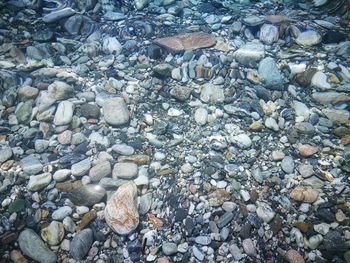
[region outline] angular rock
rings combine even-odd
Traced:
[[[1,149],[0,150],[0,164],[6,161],[12,157],[13,153],[11,148],[9,147],[5,147]]]
[[[121,235],[126,235],[135,230],[139,223],[139,215],[137,205],[137,188],[134,182],[129,182],[119,187],[118,189],[111,197],[108,201],[104,211],[105,217],[107,223],[112,229],[112,230]]]

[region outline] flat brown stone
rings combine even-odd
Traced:
[[[188,50],[193,50],[201,48],[207,48],[215,45],[216,43],[216,39],[211,35],[207,33],[203,32],[196,32],[194,33],[190,33],[173,36],[172,37],[158,38],[154,40],[154,43],[169,50],[172,53],[177,53],[182,52]]]

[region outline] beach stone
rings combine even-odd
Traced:
[[[266,87],[266,88],[274,90],[282,90],[284,89],[283,80],[282,76],[278,68],[274,59],[270,57],[267,57],[260,61],[258,69],[259,76],[260,76]]]
[[[71,122],[73,117],[74,107],[73,103],[69,101],[63,101],[59,103],[55,114],[54,120],[54,124],[58,126],[63,125],[67,125]]]
[[[88,253],[93,242],[93,232],[89,227],[88,229],[84,229],[75,235],[72,240],[70,244],[69,252],[70,254],[74,259],[79,261],[84,259],[87,254]]]
[[[265,52],[264,45],[258,42],[251,42],[246,44],[241,47],[234,53],[236,61],[248,67],[257,67],[259,61],[265,57]]]
[[[230,139],[232,143],[236,145],[240,148],[242,149],[246,149],[250,147],[252,143],[251,139],[250,138],[247,134],[240,134],[238,135],[232,136]]]
[[[61,223],[56,221],[52,221],[47,227],[42,229],[41,232],[41,236],[44,241],[50,245],[55,246],[53,245],[58,245],[63,239],[65,234],[64,227],[65,226]]]
[[[248,239],[244,239],[242,243],[243,248],[245,253],[249,256],[255,256],[256,254],[256,250],[255,246],[253,242],[249,237]]]
[[[193,50],[201,48],[205,48],[213,46],[216,44],[216,38],[211,35],[207,33],[203,32],[197,32],[193,33],[189,33],[170,37],[160,38],[154,39],[154,43],[166,49],[172,53],[177,53],[182,52],[188,50]]]
[[[133,155],[135,151],[134,148],[125,144],[115,144],[117,145],[113,145],[112,148],[113,151],[119,154],[128,156]]]
[[[8,160],[12,157],[13,153],[11,148],[9,147],[5,147],[1,149],[0,150],[0,164]]]
[[[113,194],[107,202],[104,212],[106,222],[111,229],[117,233],[121,235],[126,235],[135,230],[139,223],[139,216],[137,204],[137,188],[134,182],[129,182],[119,187],[117,191]]]
[[[308,187],[295,187],[290,194],[290,197],[295,201],[297,201],[311,203],[315,202],[317,199],[319,194],[318,191]]]
[[[122,46],[118,40],[114,37],[107,37],[105,38],[104,38],[102,46],[103,51],[107,53],[108,54],[113,54],[118,55],[120,54],[122,50]]]
[[[48,86],[48,92],[50,96],[56,100],[64,100],[68,99],[72,97],[74,93],[74,88],[70,85],[62,81],[54,81],[53,83]]]
[[[162,246],[162,250],[164,254],[165,255],[169,256],[174,254],[177,253],[177,249],[178,249],[176,244],[171,242],[163,242]]]
[[[18,122],[24,124],[28,123],[31,117],[32,111],[32,103],[31,101],[27,101],[23,103],[19,103],[16,109],[15,114]]]
[[[124,162],[126,163],[117,163],[115,164],[113,169],[113,173],[112,177],[115,178],[127,179],[131,179],[136,177],[138,173],[138,166],[134,163],[128,162]]]
[[[31,229],[24,229],[20,234],[18,240],[19,246],[24,255],[28,256],[28,257],[41,263],[53,263],[57,262],[57,257],[54,252],[53,252],[49,249],[38,235]]]
[[[60,169],[62,170],[57,170],[53,175],[53,179],[57,182],[61,182],[66,180],[71,174],[71,170],[69,169]]]
[[[279,127],[275,119],[271,117],[268,117],[267,119],[266,117],[265,124],[266,127],[275,131],[279,131]]]
[[[309,30],[299,34],[299,35],[296,39],[296,43],[303,46],[311,46],[316,45],[320,43],[322,39],[321,35],[317,32],[313,30]]]
[[[259,203],[258,207],[256,211],[257,214],[259,218],[260,218],[266,223],[267,223],[271,222],[274,217],[275,217],[275,213],[269,205],[265,203]]]
[[[41,190],[47,186],[48,185],[49,185],[52,179],[52,177],[51,173],[42,173],[44,174],[34,175],[30,176],[30,177],[29,181],[27,185],[27,189],[31,191],[36,191]]]
[[[207,83],[203,85],[203,86],[200,97],[203,102],[208,103],[219,103],[224,101],[224,93],[222,88],[218,86],[208,83]]]
[[[349,116],[350,116],[348,111],[344,110],[328,109],[324,109],[323,108],[322,113],[326,115],[326,117],[330,120],[340,124],[346,124],[349,120]]]
[[[302,256],[298,251],[291,249],[287,251],[284,257],[285,257],[286,260],[290,263],[305,263],[305,261],[303,257]]]
[[[28,156],[23,158],[20,162],[20,164],[24,172],[30,174],[30,175],[34,175],[37,174],[43,170],[43,166],[39,159],[36,157],[32,155],[30,155]]]
[[[198,125],[205,125],[207,121],[208,115],[208,113],[206,109],[204,108],[198,108],[195,112],[194,116],[195,120]]]
[[[284,172],[288,174],[293,173],[294,169],[294,161],[292,157],[290,156],[285,156],[282,161],[281,163],[281,167]]]
[[[292,106],[294,110],[297,117],[303,117],[303,121],[304,120],[306,121],[310,119],[309,118],[311,114],[311,113],[308,107],[303,103],[299,101],[294,100],[292,103]]]
[[[306,178],[310,176],[314,173],[313,166],[311,165],[306,164],[302,164],[298,167],[299,173],[300,173],[302,177]]]
[[[62,207],[61,207],[56,210],[52,213],[52,219],[55,220],[61,221],[62,220],[66,217],[72,214],[73,211],[71,207],[69,206],[64,206]]]
[[[91,162],[89,158],[87,158],[79,162],[72,165],[71,169],[71,173],[73,176],[77,176],[80,177],[86,174],[90,170],[91,166]]]
[[[272,159],[275,161],[279,161],[284,160],[282,159],[286,156],[285,155],[282,151],[276,150],[272,152]]]
[[[113,98],[111,98],[104,101],[102,108],[103,108],[104,118],[107,123],[111,125],[115,125],[116,126],[126,124],[129,120],[129,111],[125,102],[123,98],[117,97]]]
[[[313,76],[311,80],[311,85],[314,87],[318,88],[322,90],[327,90],[331,89],[331,85],[328,81],[328,78],[326,74],[320,71],[317,71]]]
[[[318,152],[318,148],[310,145],[304,144],[303,145],[299,145],[298,150],[301,156],[305,157],[309,157],[317,153]]]
[[[90,177],[92,182],[96,182],[105,177],[108,177],[111,173],[112,172],[111,165],[109,161],[100,161],[94,166],[90,169],[89,173],[89,177]]]
[[[68,197],[75,205],[80,206],[85,206],[89,207],[94,205],[95,204],[100,202],[104,197],[106,193],[105,189],[102,187],[98,185],[94,185],[90,184],[91,185],[86,185],[81,187],[75,188],[68,192]]]
[[[260,40],[264,43],[269,45],[273,43],[278,41],[279,37],[279,31],[277,27],[273,25],[269,24],[265,24],[261,27],[260,32]]]

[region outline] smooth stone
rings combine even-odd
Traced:
[[[275,119],[271,117],[267,117],[269,118],[266,118],[265,122],[265,126],[270,129],[275,131],[279,131],[279,127]]]
[[[234,53],[236,61],[237,61],[245,66],[250,67],[255,67],[257,66],[259,61],[264,58],[265,54],[265,52],[264,45],[258,42],[250,42],[241,47]]]
[[[219,103],[224,101],[224,92],[222,88],[218,86],[209,83],[205,83],[207,84],[204,84],[202,89],[201,91],[200,98],[203,102],[208,103]]]
[[[265,223],[269,223],[275,217],[275,213],[269,205],[265,203],[260,203],[257,208],[256,212],[259,218],[261,218]]]
[[[205,258],[205,254],[198,248],[196,247],[198,246],[193,246],[193,253],[195,257],[196,258],[201,262],[203,262]]]
[[[221,216],[218,221],[217,226],[220,228],[222,228],[229,224],[232,220],[234,216],[235,215],[231,212],[227,212]]]
[[[323,105],[329,104],[330,103],[341,95],[340,93],[336,92],[313,92],[311,96],[315,101]]]
[[[57,81],[57,80],[48,86],[48,94],[53,98],[56,100],[64,100],[68,99],[72,97],[74,93],[74,88],[70,85],[62,81]]]
[[[195,238],[195,242],[198,244],[203,245],[208,245],[210,244],[212,240],[211,240],[210,236],[199,236]]]
[[[258,70],[259,75],[264,83],[266,88],[274,90],[283,90],[284,86],[283,83],[283,79],[274,59],[270,57],[267,57],[260,61],[259,65]]]
[[[69,169],[60,169],[62,170],[57,170],[53,175],[53,179],[57,182],[61,182],[66,180],[71,174],[71,170]]]
[[[311,114],[311,113],[308,107],[303,103],[299,101],[294,100],[292,103],[292,106],[294,110],[297,117],[303,117],[303,118],[306,122],[309,118]]]
[[[61,207],[56,210],[52,213],[52,219],[60,221],[64,219],[66,217],[72,214],[73,211],[71,207],[69,206],[65,206]]]
[[[254,244],[252,240],[250,238],[248,239],[244,239],[242,243],[243,248],[245,253],[249,256],[255,256],[256,254],[256,249]]]
[[[232,136],[230,139],[232,143],[236,145],[240,148],[242,149],[246,149],[250,147],[252,143],[251,139],[250,138],[247,134],[240,134],[238,135]]]
[[[126,163],[117,163],[114,165],[112,177],[115,178],[128,179],[132,179],[136,177],[138,173],[138,166],[134,163],[128,162],[124,162]]]
[[[72,165],[71,170],[71,174],[74,176],[80,177],[86,174],[90,170],[91,166],[91,162],[89,158],[87,158],[79,162]]]
[[[52,221],[47,227],[42,229],[41,232],[41,236],[43,240],[47,243],[52,246],[58,245],[63,239],[65,234],[64,227],[65,226],[61,223],[56,221]]]
[[[312,203],[316,201],[318,197],[319,194],[317,190],[307,187],[295,187],[290,194],[290,197],[295,201],[299,201],[308,203]]]
[[[114,37],[106,37],[103,41],[102,47],[103,51],[107,53],[108,54],[113,54],[118,55],[120,54],[122,50],[122,46],[118,40]]]
[[[89,251],[91,246],[93,242],[93,232],[92,230],[88,228],[81,231],[74,236],[70,244],[70,248],[69,251],[71,256],[76,260],[83,260]]]
[[[57,262],[57,257],[54,252],[51,251],[37,234],[31,229],[24,229],[20,234],[18,238],[19,247],[24,254],[30,258],[37,261],[41,263],[53,263]]]
[[[309,46],[316,45],[320,43],[322,39],[321,35],[317,32],[312,30],[308,30],[299,34],[299,35],[296,39],[296,43],[303,46]]]
[[[196,109],[194,116],[195,122],[199,125],[205,125],[207,121],[208,117],[208,111],[204,108],[200,108]]]
[[[162,245],[162,251],[165,255],[169,256],[174,254],[177,253],[177,245],[175,243],[169,242],[163,242]]]
[[[59,103],[55,114],[53,123],[57,126],[64,125],[68,125],[72,121],[74,109],[74,105],[72,102],[68,101],[63,101]]]
[[[125,144],[115,144],[117,145],[113,145],[112,148],[113,151],[119,154],[129,156],[129,155],[133,155],[135,151],[134,148]]]
[[[309,239],[309,243],[308,245],[310,249],[315,249],[322,243],[323,239],[322,235],[318,234],[318,235],[311,236]]]
[[[318,148],[317,147],[305,144],[301,145],[299,145],[298,150],[300,155],[304,157],[309,157],[317,153],[318,152]]]
[[[126,235],[135,230],[139,223],[139,216],[137,202],[137,187],[134,182],[129,182],[119,187],[117,191],[113,194],[107,202],[104,212],[106,222],[111,229],[120,235]]]
[[[44,174],[34,175],[30,176],[30,177],[29,181],[27,185],[27,189],[31,191],[37,191],[41,190],[47,186],[48,185],[49,185],[52,179],[52,177],[51,173],[42,173]]]
[[[122,13],[115,12],[111,11],[107,11],[103,16],[106,20],[113,21],[118,21],[123,20],[125,19],[125,15]]]
[[[289,174],[293,173],[294,169],[294,161],[292,157],[290,156],[285,156],[282,161],[281,163],[281,167],[284,172],[288,174]]]
[[[146,193],[148,194],[142,195],[139,199],[139,204],[140,214],[146,214],[150,209],[152,205],[152,194],[150,193]]]
[[[72,190],[68,193],[68,197],[75,205],[82,206],[88,206],[88,207],[92,206],[97,203],[99,203],[104,197],[106,193],[105,189],[102,187],[98,185],[94,185],[90,184],[91,185],[87,185],[80,187],[76,188]]]
[[[110,162],[108,161],[100,161],[94,166],[90,169],[89,173],[89,177],[90,177],[92,182],[96,182],[101,180],[102,178],[107,177],[111,174],[112,171]]]
[[[269,45],[273,43],[278,41],[279,37],[279,32],[278,27],[275,26],[270,24],[265,24],[261,27],[260,32],[260,40],[264,43]]]
[[[311,85],[314,87],[318,88],[322,90],[328,90],[332,88],[331,84],[328,82],[328,78],[326,74],[320,71],[317,71],[313,76],[311,80]]]
[[[348,123],[349,119],[349,112],[345,110],[327,109],[323,109],[322,112],[328,119],[335,122],[340,124],[344,124]]]
[[[298,168],[299,172],[303,178],[305,178],[309,177],[314,173],[313,166],[308,164],[301,164]]]
[[[78,35],[83,21],[83,16],[79,14],[77,14],[70,17],[65,21],[63,26],[66,31],[71,35]]]
[[[123,98],[117,97],[113,98],[112,98],[105,100],[102,106],[105,120],[108,124],[117,126],[120,125],[126,124],[129,120],[129,116],[130,114],[126,104]]]
[[[15,114],[18,122],[24,124],[28,123],[31,117],[32,111],[32,103],[31,101],[27,101],[23,103],[19,103],[15,111]]]
[[[5,147],[1,149],[0,150],[0,163],[2,163],[6,161],[12,157],[13,153],[11,148],[9,147]]]
[[[47,14],[43,17],[43,21],[46,23],[53,23],[58,21],[62,19],[73,15],[76,13],[75,10],[69,7],[68,7],[55,11],[51,12]]]
[[[279,161],[284,160],[282,159],[286,156],[285,155],[282,151],[276,150],[277,151],[273,151],[272,154],[272,159],[275,161]]]

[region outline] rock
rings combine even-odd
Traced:
[[[205,254],[198,248],[196,248],[198,247],[194,245],[193,248],[193,250],[192,250],[195,257],[196,258],[201,262],[203,262],[205,258]]]
[[[53,175],[53,179],[57,182],[61,182],[66,180],[71,174],[71,170],[69,169],[60,169],[62,170],[57,170]]]
[[[321,35],[317,32],[313,30],[309,30],[299,34],[299,35],[296,39],[296,43],[303,46],[309,46],[316,45],[320,43],[322,39]]]
[[[275,119],[271,117],[268,117],[265,121],[265,125],[266,127],[275,131],[279,131],[279,127]]]
[[[118,21],[123,20],[125,19],[125,15],[122,13],[110,11],[107,11],[103,16],[106,20],[113,21]]]
[[[151,1],[149,0],[134,0],[134,4],[137,10],[141,10]]]
[[[305,144],[303,145],[299,145],[298,150],[299,150],[299,154],[304,157],[309,157],[313,155],[318,152],[318,148],[310,145]]]
[[[111,173],[112,172],[111,165],[109,161],[100,161],[94,166],[90,169],[89,173],[89,177],[90,177],[92,182],[96,182],[105,177],[108,177]]]
[[[43,21],[46,23],[52,23],[57,22],[57,21],[67,17],[71,16],[75,14],[75,12],[72,8],[68,7],[65,8],[61,9],[60,9],[56,11],[51,12],[47,14],[43,17]]]
[[[314,173],[313,167],[312,165],[302,164],[301,164],[298,169],[300,174],[301,174],[302,177],[306,178],[310,176]]]
[[[265,203],[260,203],[257,208],[256,212],[259,218],[260,218],[266,223],[267,223],[271,222],[274,217],[275,217],[275,213],[269,205]]]
[[[28,263],[27,259],[25,258],[19,250],[12,250],[10,254],[10,256],[11,260],[15,263]]]
[[[113,98],[111,98],[104,101],[104,103],[102,107],[103,108],[104,118],[107,123],[111,125],[117,125],[115,126],[126,124],[129,120],[129,111],[125,102],[123,98],[117,97]]]
[[[28,156],[23,158],[20,162],[20,164],[24,172],[29,174],[32,175],[38,174],[38,173],[42,171],[43,167],[39,159],[32,155],[30,155]]]
[[[308,121],[311,113],[309,109],[304,103],[294,100],[292,104],[292,106],[294,110],[297,117],[303,117],[304,122],[305,121]]]
[[[244,239],[242,243],[243,248],[245,253],[249,256],[254,256],[256,255],[256,251],[255,246],[252,240],[250,238],[248,239]]]
[[[331,231],[324,237],[324,241],[323,243],[325,250],[331,253],[336,254],[340,254],[345,252],[349,249],[349,245],[341,235],[338,231]]]
[[[322,112],[328,119],[335,122],[340,124],[344,124],[348,123],[349,119],[349,112],[345,110],[327,109],[323,109]]]
[[[311,83],[313,76],[319,71],[315,68],[310,68],[302,72],[297,74],[295,78],[296,81],[300,86],[305,87],[309,87]]]
[[[329,104],[330,103],[341,95],[340,93],[336,92],[316,92],[312,93],[312,99],[319,103],[323,105]]]
[[[313,76],[311,80],[311,85],[314,87],[318,88],[322,90],[328,90],[332,88],[330,82],[329,84],[327,75],[320,71],[317,71]]]
[[[54,124],[58,126],[63,125],[67,125],[71,122],[73,117],[74,107],[73,103],[69,101],[63,101],[59,103],[55,114],[54,120]]]
[[[62,223],[56,221],[52,221],[49,226],[46,227],[41,230],[41,236],[44,241],[50,245],[54,246],[59,244],[63,239],[65,234],[64,227]]]
[[[238,135],[232,136],[230,139],[232,143],[236,145],[240,148],[242,149],[246,149],[250,147],[252,143],[251,139],[250,138],[247,134],[240,134]]]
[[[318,197],[318,191],[308,187],[295,187],[290,194],[290,196],[293,200],[298,201],[310,203],[312,203],[316,201]]]
[[[119,42],[115,37],[107,37],[105,38],[104,38],[102,47],[104,52],[105,52],[108,54],[113,54],[118,55],[120,54],[122,50],[122,46]]]
[[[68,193],[68,197],[75,205],[80,206],[87,206],[89,207],[94,205],[95,204],[100,202],[104,197],[106,193],[104,188],[98,185],[94,185],[90,184],[91,185],[87,185],[73,189]]]
[[[273,151],[272,154],[272,159],[275,161],[280,161],[284,159],[285,155],[282,151],[281,151],[275,150],[277,151]]]
[[[174,254],[177,253],[177,245],[175,243],[167,242],[163,242],[162,246],[162,250],[164,254],[165,255],[169,256]]]
[[[34,175],[30,176],[30,177],[29,181],[27,185],[27,189],[31,191],[36,191],[41,190],[47,186],[48,185],[49,185],[52,179],[52,175],[49,173],[42,173],[44,174]]]
[[[91,162],[89,158],[87,158],[79,162],[72,165],[71,169],[71,173],[73,176],[77,176],[80,177],[86,174],[90,170],[91,166]]]
[[[64,100],[68,99],[72,97],[74,92],[74,88],[70,85],[64,82],[60,81],[54,81],[53,83],[48,86],[48,92],[50,96],[56,100]]]
[[[61,207],[56,210],[52,213],[52,219],[55,220],[61,221],[62,220],[66,217],[72,214],[73,211],[71,207],[67,206],[62,206],[64,207]]]
[[[135,151],[134,148],[125,144],[115,144],[117,145],[113,145],[112,148],[113,151],[119,154],[128,156],[133,155]]]
[[[112,229],[112,230],[121,235],[126,235],[135,230],[139,223],[139,216],[137,206],[137,188],[134,182],[129,182],[119,187],[117,191],[113,194],[107,202],[104,212],[105,216],[106,222]]]
[[[57,260],[55,253],[50,250],[45,244],[39,236],[31,229],[24,229],[20,234],[18,240],[19,246],[22,252],[28,257],[41,263],[55,263]]]
[[[204,108],[199,108],[195,111],[194,118],[195,120],[198,125],[205,125],[207,121],[208,115],[208,113],[206,109]]]
[[[298,251],[291,249],[289,250],[288,250],[284,256],[286,260],[290,263],[305,263],[304,259],[303,258]]]
[[[232,220],[234,216],[235,215],[231,212],[227,212],[221,216],[218,221],[217,226],[220,228],[222,228],[229,224]]]
[[[261,27],[260,32],[260,39],[263,43],[267,44],[271,44],[278,41],[279,37],[279,32],[277,27],[273,25],[269,24],[265,24]]]
[[[71,35],[78,35],[82,24],[83,22],[83,16],[79,14],[77,14],[70,17],[65,21],[63,26],[66,31]]]
[[[84,259],[87,253],[88,253],[93,242],[93,232],[92,230],[88,228],[81,231],[74,236],[71,242],[69,251],[71,256],[76,260],[80,261]]]
[[[19,103],[16,109],[15,114],[18,122],[24,124],[28,123],[30,121],[32,112],[32,103],[31,101],[27,101],[23,103]]]
[[[136,177],[138,173],[138,166],[134,163],[128,162],[124,162],[126,163],[117,163],[114,165],[112,177],[115,178],[128,179],[132,179]]]
[[[264,58],[265,54],[264,45],[258,42],[250,42],[241,47],[234,53],[236,61],[237,61],[245,66],[250,67],[255,67],[257,66],[259,61]]]
[[[1,149],[0,150],[0,164],[8,160],[12,157],[13,153],[11,148],[9,147],[5,147]]]
[[[315,249],[322,243],[323,239],[322,235],[318,234],[318,235],[311,236],[309,239],[309,245],[308,245],[310,249]]]
[[[293,173],[294,169],[294,161],[292,157],[290,156],[285,156],[282,161],[281,163],[281,167],[284,172],[288,174]]]
[[[200,97],[203,102],[210,103],[219,103],[224,101],[224,93],[222,88],[218,86],[209,83],[205,83],[202,89]]]
[[[258,72],[260,77],[264,83],[266,87],[266,88],[276,90],[283,90],[284,87],[283,82],[282,76],[278,68],[277,67],[275,60],[272,58],[268,57],[260,61],[258,69]]]
[[[160,38],[155,39],[154,42],[156,44],[167,49],[168,50],[173,53],[177,53],[182,52],[188,50],[193,50],[201,48],[205,48],[213,46],[216,44],[216,39],[211,35],[207,33],[201,32],[197,32],[193,33],[189,33],[170,37]]]
[[[95,104],[83,104],[80,109],[81,111],[81,115],[85,117],[86,118],[93,118],[97,119],[100,115],[100,108]]]

